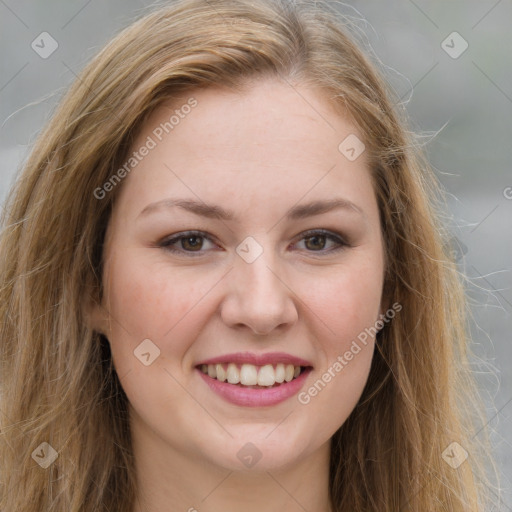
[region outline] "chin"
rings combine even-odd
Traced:
[[[273,427],[263,429],[260,425],[246,429],[221,443],[214,448],[211,443],[203,454],[207,456],[213,463],[231,471],[241,471],[262,472],[279,470],[296,463],[298,459],[304,457],[306,449],[310,444],[305,438],[291,436],[289,431],[285,428],[277,435],[277,429],[272,432]]]

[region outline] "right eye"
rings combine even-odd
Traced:
[[[199,231],[189,231],[176,234],[166,238],[159,242],[159,246],[173,253],[186,254],[193,256],[191,253],[203,253],[204,240],[205,240],[213,244],[212,240],[206,233]]]

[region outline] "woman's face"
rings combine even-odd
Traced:
[[[369,330],[379,319],[384,271],[384,256],[377,204],[366,159],[356,127],[333,111],[322,92],[267,79],[239,94],[214,87],[191,93],[158,108],[145,124],[130,153],[125,170],[129,169],[115,204],[106,239],[104,277],[105,292],[102,307],[97,310],[97,324],[110,341],[114,365],[130,403],[131,422],[139,440],[151,438],[154,446],[228,469],[276,469],[327,448],[331,437],[354,409],[368,377],[375,341]]]

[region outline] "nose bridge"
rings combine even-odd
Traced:
[[[260,244],[258,248],[250,239],[245,246],[244,242],[236,249],[240,256],[236,258],[233,270],[230,274],[230,295],[223,310],[224,320],[232,325],[239,324],[244,324],[260,334],[269,332],[280,325],[294,322],[297,317],[297,313],[292,296],[293,294],[280,278],[279,273],[282,268],[273,250]]]
[[[237,246],[236,251],[238,256],[235,261],[235,270],[236,278],[247,282],[253,289],[262,290],[268,287],[277,284],[273,281],[277,278],[270,269],[279,266],[269,237],[264,238],[260,235],[257,241],[253,236],[248,236]]]
[[[264,294],[269,299],[276,299],[283,293],[281,281],[276,277],[277,269],[274,258],[270,254],[270,250],[268,250],[251,263],[243,261],[238,261],[238,276],[241,281],[246,283],[247,289],[252,292],[247,295],[256,300],[261,299]]]

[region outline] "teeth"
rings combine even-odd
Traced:
[[[227,377],[227,373],[226,371],[221,364],[217,364],[216,366],[215,364],[216,372],[216,379],[222,382],[226,381]]]
[[[258,380],[258,372],[257,368],[253,365],[249,364],[242,364],[240,372],[240,383],[247,386],[256,385]]]
[[[286,382],[290,382],[293,378],[294,372],[294,366],[290,364],[285,366],[285,380]]]
[[[284,382],[285,378],[285,369],[284,365],[280,363],[281,364],[277,364],[275,372],[275,382],[280,383]]]
[[[276,365],[269,364],[262,366],[257,366],[250,364],[242,364],[240,368],[234,363],[229,364],[201,365],[201,371],[209,376],[222,382],[226,381],[231,384],[240,384],[246,386],[253,386],[270,387],[285,382],[289,382],[300,375],[301,367],[288,364],[287,365],[280,363]]]
[[[257,376],[257,384],[260,386],[270,386],[274,385],[276,381],[275,376],[275,372],[273,366],[269,364],[262,367],[260,369]]]
[[[240,381],[240,373],[236,365],[232,363],[229,363],[227,369],[227,379],[228,383],[233,384],[238,384]]]

